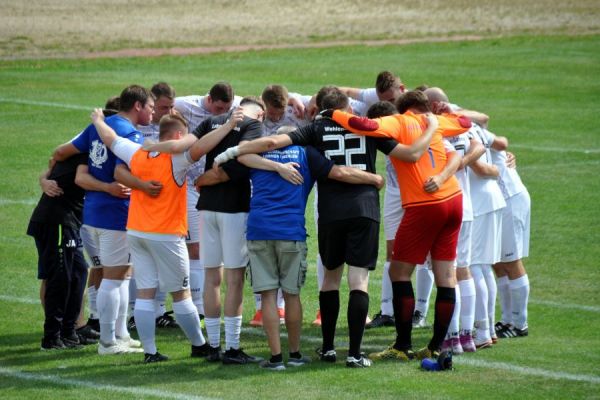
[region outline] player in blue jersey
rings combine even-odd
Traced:
[[[116,197],[101,190],[100,185],[111,185],[115,180],[113,176],[118,159],[103,143],[93,125],[90,125],[71,141],[60,146],[53,152],[53,159],[60,161],[78,153],[89,152],[88,173],[99,182],[93,186],[86,186],[81,233],[85,248],[95,267],[103,268],[103,279],[97,292],[97,309],[100,321],[100,331],[99,354],[115,354],[142,351],[140,342],[131,339],[126,324],[127,318],[129,278],[131,274],[131,267],[125,229],[129,202],[128,198]],[[154,109],[154,100],[152,94],[146,89],[137,85],[131,85],[123,90],[119,99],[120,112],[106,119],[106,123],[120,136],[141,144],[144,138],[134,126],[150,124]]]

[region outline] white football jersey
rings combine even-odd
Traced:
[[[477,217],[484,214],[504,208],[506,205],[503,195],[496,179],[483,178],[476,175],[469,167],[468,174],[470,184],[471,196],[473,211],[473,216]],[[483,144],[486,150],[479,160],[491,165],[492,161],[490,147],[494,140],[494,136],[490,133],[482,128],[474,122],[472,127],[468,132],[469,136]]]
[[[473,210],[471,198],[470,182],[467,171],[468,167],[456,171],[455,175],[459,182],[463,193],[463,221],[473,221]],[[464,133],[459,135],[445,138],[453,147],[454,149],[461,158],[469,151],[470,145],[470,139],[468,133]]]
[[[176,97],[174,107],[183,117],[187,121],[189,126],[188,129],[190,133],[194,131],[202,121],[214,115],[205,107],[206,96],[190,95],[191,96]],[[205,155],[201,159],[188,168],[187,178],[188,186],[192,187],[195,180],[204,173],[205,165]],[[230,110],[238,106],[243,97],[238,96],[234,96],[234,100],[230,109]]]
[[[154,142],[158,142],[159,140],[159,124],[158,124],[151,122],[148,126],[143,126],[139,125],[135,127],[142,133],[144,141],[148,140],[152,140]]]
[[[500,172],[498,183],[505,199],[507,199],[526,190],[516,169],[514,168],[508,168],[506,165],[507,155],[505,151],[497,151],[493,149],[491,151],[492,160]]]

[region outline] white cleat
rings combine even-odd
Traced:
[[[142,348],[141,342],[132,338],[131,339],[131,335],[126,337],[118,337],[116,338],[117,342],[125,347],[134,348]]]

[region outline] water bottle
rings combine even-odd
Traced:
[[[430,358],[426,358],[422,360],[421,364],[421,368],[427,371],[433,371],[452,370],[452,353],[444,351],[445,352],[441,352],[437,359]]]

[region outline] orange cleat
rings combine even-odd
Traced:
[[[259,326],[263,326],[262,315],[262,310],[257,310],[253,318],[249,323],[252,326],[258,327]]]
[[[317,310],[317,314],[315,319],[312,323],[312,325],[317,326],[321,326],[322,322],[321,321],[321,317],[320,310]]]

